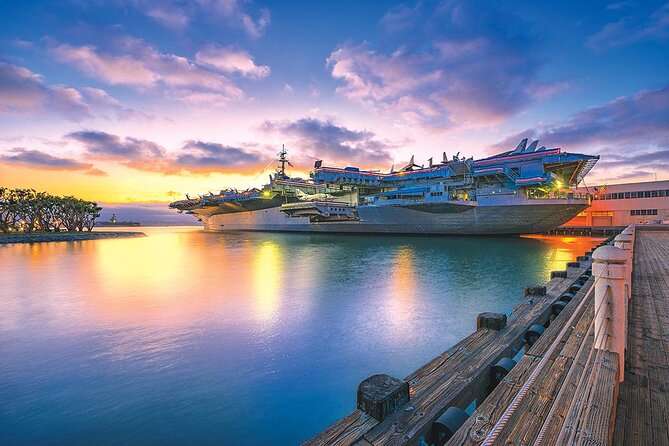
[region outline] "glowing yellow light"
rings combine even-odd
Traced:
[[[255,254],[254,267],[254,279],[253,283],[256,296],[256,315],[260,321],[267,322],[273,320],[277,314],[281,289],[282,267],[282,251],[277,243],[270,241],[266,241],[260,246]]]
[[[555,183],[557,188],[560,189],[558,188],[562,188],[563,185],[561,181],[557,180]]]
[[[269,190],[265,190],[262,195],[265,197],[269,197],[270,196],[270,192]]]

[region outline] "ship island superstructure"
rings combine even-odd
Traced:
[[[403,168],[385,173],[353,167],[340,168],[324,166],[322,161],[316,161],[309,179],[290,177],[286,172],[286,165],[291,165],[283,148],[278,155],[278,167],[266,186],[242,191],[227,189],[219,193],[173,202],[170,207],[194,216],[210,231],[282,231],[405,234],[517,234],[542,232],[555,229],[590,206],[591,195],[575,194],[572,189],[579,185],[598,160],[598,156],[563,152],[561,148],[537,147],[539,142],[525,139],[514,149],[485,159],[461,158],[458,154],[449,159],[444,152],[441,162],[435,164],[431,158],[427,166],[414,164],[414,158]]]

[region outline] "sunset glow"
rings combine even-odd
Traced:
[[[373,167],[385,170],[416,155],[418,165],[445,152],[477,157],[511,149],[525,136],[566,151],[602,155],[588,182],[594,184],[669,179],[669,78],[668,7],[660,2],[564,4],[557,6],[511,2],[496,8],[485,2],[359,2],[321,3],[219,0],[190,2],[117,0],[110,2],[5,2],[0,8],[4,20],[0,36],[0,184],[9,187],[28,187],[110,203],[170,202],[187,194],[263,185],[272,169],[271,163],[283,143],[288,148],[294,174],[307,175],[316,158],[329,165]]]

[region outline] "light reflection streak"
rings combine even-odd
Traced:
[[[400,338],[402,334],[414,328],[417,314],[416,308],[413,307],[416,289],[416,277],[414,251],[409,245],[403,245],[398,248],[393,260],[392,268],[390,273],[388,295],[389,299],[387,303],[387,317],[395,332],[394,338]]]
[[[566,236],[527,235],[522,238],[537,240],[551,248],[547,251],[545,258],[545,263],[544,267],[546,271],[553,270],[564,270],[567,262],[575,261],[577,257],[582,255],[593,247],[593,240],[597,241],[597,238],[586,237]]]
[[[264,241],[254,254],[253,275],[253,286],[256,304],[255,313],[257,319],[262,322],[266,322],[277,317],[277,313],[279,301],[279,295],[282,291],[283,258],[283,254],[278,244],[272,241]]]

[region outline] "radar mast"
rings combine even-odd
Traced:
[[[280,179],[284,179],[288,178],[285,172],[285,165],[287,164],[292,167],[293,166],[290,162],[286,157],[287,152],[284,145],[282,145],[282,148],[278,155],[279,156],[278,160],[280,165],[277,169],[277,173],[276,177]]]

